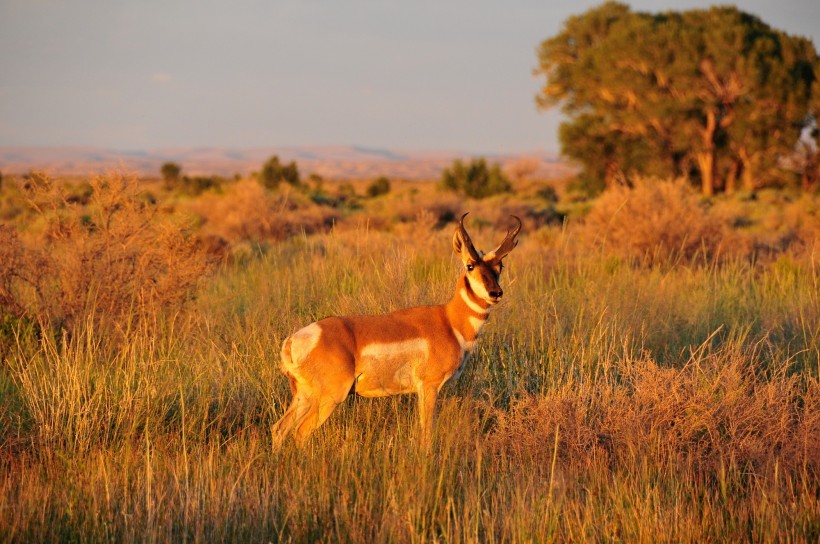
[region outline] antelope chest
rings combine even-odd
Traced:
[[[358,394],[367,397],[374,397],[415,392],[418,385],[418,367],[428,362],[430,358],[430,342],[425,339],[412,339],[396,342],[370,343],[362,347],[356,359],[356,376],[355,389]]]

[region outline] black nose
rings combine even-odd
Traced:
[[[493,298],[497,299],[502,297],[503,295],[503,290],[499,289],[500,290],[491,291],[490,290],[489,295]]]

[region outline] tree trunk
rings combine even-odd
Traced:
[[[741,161],[737,160],[732,160],[731,166],[726,178],[725,183],[725,191],[728,195],[734,193],[737,189],[737,181],[738,173],[741,171],[742,165]]]
[[[618,161],[613,159],[613,160],[608,161],[606,168],[604,182],[607,189],[611,188],[622,183],[624,179],[624,175],[620,168]]]
[[[701,174],[701,179],[702,193],[706,196],[712,196],[714,193],[714,151],[705,151],[697,154],[696,158]]]
[[[750,157],[745,147],[741,147],[739,151],[739,157],[743,165],[742,176],[742,185],[745,191],[753,192],[755,188],[754,178],[753,157]]]
[[[701,175],[701,179],[702,191],[705,196],[712,196],[715,191],[715,148],[714,141],[717,124],[715,111],[711,109],[706,112],[707,114],[706,124],[702,134],[702,150],[696,154],[696,159],[698,163]]]

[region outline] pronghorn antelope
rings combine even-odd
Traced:
[[[274,444],[279,446],[290,431],[294,430],[297,441],[302,444],[310,433],[324,422],[338,404],[354,391],[363,397],[379,397],[408,393],[418,393],[422,443],[429,444],[436,397],[445,382],[458,373],[488,316],[490,308],[499,302],[503,294],[499,281],[503,259],[517,244],[516,237],[521,228],[521,220],[513,215],[516,223],[496,250],[485,254],[475,248],[463,224],[465,213],[460,220],[454,234],[453,247],[466,268],[458,281],[453,298],[444,305],[414,307],[376,316],[350,316],[325,318],[298,330],[284,341],[281,351],[281,368],[289,379],[293,397],[291,404],[272,430]]]

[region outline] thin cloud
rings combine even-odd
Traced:
[[[167,83],[172,80],[172,76],[164,72],[154,72],[151,77],[154,82],[161,83]]]

